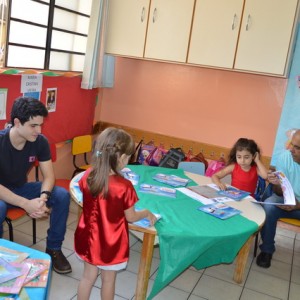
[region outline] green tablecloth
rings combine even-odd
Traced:
[[[182,272],[191,265],[198,269],[200,269],[221,263],[231,263],[235,258],[239,250],[251,235],[258,230],[258,225],[254,222],[247,219],[239,215],[233,217],[226,220],[221,220],[196,209],[203,204],[177,191],[176,198],[172,198],[139,192],[139,186],[135,186],[139,197],[137,206],[141,208],[147,208],[152,211],[162,215],[162,219],[155,224],[159,240],[160,258],[160,263],[158,272],[151,293],[147,299],[151,299]],[[128,165],[130,169],[140,175],[140,179],[139,184],[146,183],[156,185],[167,186],[151,179],[156,173],[171,174],[186,178],[182,170],[138,165]],[[193,181],[188,185],[197,185]]]

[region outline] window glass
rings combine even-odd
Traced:
[[[9,56],[8,57],[7,66],[9,67],[13,67],[30,68],[43,69],[44,67],[45,51],[36,49],[21,47],[13,46],[9,46],[8,49]]]
[[[89,18],[78,15],[59,9],[55,9],[54,12],[54,17],[53,26],[57,28],[60,28],[65,30],[77,32],[83,34],[87,34],[88,32],[89,22]]]
[[[11,10],[11,17],[21,19],[25,21],[29,21],[35,23],[45,25],[47,26],[48,22],[48,16],[49,6],[43,4],[28,0],[15,0],[11,1],[12,5]]]
[[[92,0],[67,0],[69,1],[63,0],[56,0],[55,3],[56,5],[70,9],[87,15],[90,15],[91,9]]]
[[[80,36],[73,34],[66,33],[54,30],[53,29],[52,35],[52,39],[51,48],[64,50],[69,51],[85,53],[86,49],[87,37]]]
[[[66,53],[62,53],[53,51],[51,51],[50,58],[50,69],[64,71],[68,70],[71,71],[81,72],[83,71],[84,59],[84,55],[78,55]]]
[[[31,25],[13,21],[11,21],[10,24],[10,31],[9,38],[11,43],[15,43],[34,46],[43,47],[45,48],[46,44],[46,42],[47,28],[43,28],[38,26]],[[30,32],[30,36],[35,38],[29,38],[29,34]]]

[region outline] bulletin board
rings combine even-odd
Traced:
[[[90,134],[92,131],[96,101],[98,92],[98,89],[86,90],[81,88],[81,76],[75,75],[77,76],[55,75],[52,72],[51,76],[43,76],[42,85],[42,90],[40,96],[40,101],[46,105],[47,99],[47,90],[51,89],[55,89],[56,93],[56,104],[55,111],[49,112],[48,116],[44,121],[42,132],[48,139],[50,143],[58,143],[67,141],[78,135]],[[4,128],[6,122],[10,122],[10,112],[15,99],[24,95],[21,92],[21,74],[15,74],[13,75],[0,73],[0,89],[7,89],[6,120],[0,120],[0,129]]]

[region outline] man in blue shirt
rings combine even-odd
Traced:
[[[68,273],[72,271],[71,267],[61,250],[62,244],[66,230],[66,222],[68,217],[70,198],[69,192],[60,187],[54,187],[55,179],[51,158],[50,149],[47,139],[41,133],[41,129],[44,121],[44,117],[47,117],[48,112],[44,104],[37,100],[32,98],[20,97],[14,102],[11,113],[11,126],[4,130],[0,130],[0,239],[3,235],[3,223],[5,219],[8,207],[20,207],[25,210],[30,217],[35,218],[50,217],[50,225],[47,233],[46,252],[51,256],[53,268],[57,273],[64,274]],[[39,165],[43,178],[42,182],[27,182],[27,174],[34,164],[35,160],[39,160]]]
[[[289,205],[263,205],[266,213],[266,218],[265,223],[261,231],[262,243],[260,246],[261,253],[257,256],[257,265],[264,268],[270,268],[272,256],[275,251],[275,238],[277,222],[279,218],[287,218],[300,219],[300,131],[298,128],[293,135],[290,146],[290,149],[285,151],[278,157],[275,170],[283,172],[290,182],[294,192],[296,200],[296,204],[291,206]],[[273,190],[273,194],[264,201],[267,202],[283,203],[283,194],[279,179],[272,172],[268,172],[268,181],[272,184]]]

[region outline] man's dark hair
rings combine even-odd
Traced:
[[[48,111],[43,103],[38,100],[34,98],[28,97],[20,97],[15,100],[11,112],[11,125],[14,126],[14,119],[17,118],[19,119],[21,124],[23,125],[24,123],[28,121],[32,118],[38,116],[47,117],[48,113]]]

